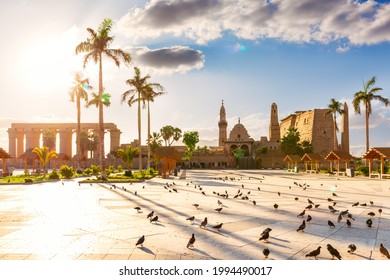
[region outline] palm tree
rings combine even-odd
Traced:
[[[325,113],[325,117],[326,116],[330,114],[334,115],[333,116],[334,122],[334,143],[333,147],[334,151],[337,151],[338,149],[337,133],[338,129],[336,118],[337,118],[337,113],[341,115],[341,114],[345,113],[344,112],[342,108],[342,103],[338,101],[336,101],[333,97],[330,101],[330,104],[328,105],[328,109]]]
[[[81,105],[80,107],[81,100],[84,100],[87,104],[88,100],[88,95],[86,89],[90,89],[92,88],[89,84],[89,79],[87,78],[83,79],[80,73],[75,74],[74,85],[70,90],[69,93],[71,98],[70,102],[75,102],[76,99],[77,119],[76,140],[77,146],[76,151],[77,159],[77,163],[78,169],[80,168],[81,156],[81,141],[80,137],[81,129]]]
[[[122,103],[126,101],[130,107],[136,102],[138,106],[138,140],[139,150],[141,151],[141,100],[145,108],[145,101],[148,101],[148,136],[150,133],[150,126],[149,124],[150,120],[149,101],[154,101],[154,97],[163,94],[163,88],[160,84],[156,83],[149,83],[150,75],[147,75],[141,78],[141,72],[138,67],[134,67],[135,74],[133,78],[126,80],[126,84],[131,88],[122,94]],[[139,154],[139,169],[142,170],[142,156],[141,152]],[[148,147],[148,167],[150,158],[149,145]]]
[[[56,138],[56,132],[52,130],[44,130],[42,133],[42,138],[43,146],[49,147],[47,148],[50,150],[55,150]]]
[[[147,103],[148,117],[148,130],[147,134],[148,136],[147,143],[148,147],[147,162],[147,169],[149,169],[150,165],[151,148],[150,143],[150,102],[154,102],[154,98],[159,96],[165,93],[163,87],[159,84],[153,83],[155,84],[150,84],[150,86],[149,90],[145,91],[144,95],[144,99],[145,99]],[[154,88],[158,90],[159,91],[154,91]]]
[[[32,150],[32,152],[36,154],[43,168],[44,175],[48,174],[47,173],[47,165],[49,162],[53,157],[57,158],[57,154],[56,151],[50,151],[48,147],[45,146],[41,148],[37,147]]]
[[[155,157],[155,153],[157,149],[158,148],[162,146],[162,143],[161,134],[157,132],[153,132],[150,136],[149,134],[148,141],[149,141],[148,144],[152,153],[153,154],[155,167],[157,167],[158,163],[157,159]]]
[[[101,22],[97,31],[90,28],[87,28],[89,35],[86,41],[81,42],[77,45],[75,50],[77,55],[78,53],[85,52],[83,67],[85,68],[88,62],[92,60],[95,64],[99,64],[99,93],[100,101],[98,102],[99,114],[99,161],[102,179],[106,179],[105,168],[104,139],[103,99],[103,80],[102,61],[103,55],[106,56],[114,61],[118,68],[120,65],[120,59],[129,64],[131,60],[130,54],[120,49],[110,49],[109,47],[115,38],[109,35],[113,24],[111,19],[107,18]]]
[[[372,111],[371,100],[378,100],[385,104],[386,107],[390,104],[388,99],[375,94],[383,88],[374,87],[376,81],[376,77],[374,75],[367,83],[363,83],[363,90],[359,91],[354,94],[354,98],[352,102],[354,107],[355,113],[359,114],[361,113],[360,106],[362,102],[365,107],[365,112],[366,134],[366,151],[370,150],[369,149],[369,116],[371,115]]]
[[[117,156],[120,158],[127,164],[129,170],[130,168],[131,170],[133,158],[138,154],[139,154],[139,149],[137,148],[133,148],[129,145],[127,145],[125,149],[117,149],[116,152]]]

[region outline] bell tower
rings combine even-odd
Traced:
[[[219,147],[223,147],[225,142],[227,138],[227,127],[226,114],[224,104],[222,99],[222,104],[220,110],[220,118],[218,123],[219,131]]]

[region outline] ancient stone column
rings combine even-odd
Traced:
[[[16,157],[18,158],[25,152],[24,141],[24,137],[25,133],[23,129],[16,129],[17,148],[16,153]]]
[[[26,130],[26,150],[31,149],[33,149],[37,147],[40,147],[40,139],[41,129],[35,128],[31,128]],[[19,144],[18,142],[18,146],[19,148]],[[19,138],[18,141],[19,143]]]
[[[110,151],[114,151],[120,147],[120,137],[121,131],[118,129],[111,129],[110,132]]]
[[[348,153],[350,152],[349,141],[349,124],[348,107],[345,101],[343,108],[342,120],[341,135],[341,140],[342,150]]]
[[[72,128],[61,128],[59,131],[60,149],[60,153],[64,153],[65,154],[70,158],[72,157]]]
[[[16,136],[17,134],[16,129],[10,128],[8,129],[9,139],[9,146],[8,151],[10,155],[14,158],[16,157]]]

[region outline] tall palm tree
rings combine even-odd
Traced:
[[[157,168],[158,162],[156,156],[155,158],[155,153],[158,148],[161,147],[162,147],[162,143],[161,134],[157,132],[153,132],[148,138],[148,145],[150,148],[151,152],[153,155],[155,168]]]
[[[45,146],[41,148],[37,147],[32,150],[32,152],[36,154],[43,168],[44,175],[48,174],[47,173],[47,165],[49,162],[53,157],[57,158],[57,154],[56,151],[49,151],[51,150],[47,147]]]
[[[390,104],[388,99],[376,94],[379,91],[383,89],[379,87],[374,87],[376,82],[376,78],[374,75],[367,83],[363,83],[363,90],[359,91],[354,94],[354,98],[352,102],[354,107],[355,113],[359,114],[361,113],[360,106],[362,102],[365,107],[365,112],[366,134],[366,151],[370,150],[369,149],[369,116],[371,115],[372,111],[371,100],[378,100],[385,104],[386,107]]]
[[[142,164],[141,141],[141,101],[144,107],[146,106],[144,101],[148,101],[148,121],[150,116],[149,111],[149,101],[153,101],[155,96],[163,94],[163,88],[160,84],[156,83],[149,83],[150,75],[143,76],[142,78],[140,69],[138,67],[134,67],[135,75],[130,79],[126,80],[126,84],[131,88],[122,94],[122,103],[126,101],[129,106],[131,106],[137,102],[138,108],[138,148],[140,152],[138,156],[139,156],[139,169],[142,170]],[[149,147],[148,147],[148,163],[150,158]],[[150,133],[150,129],[148,125],[148,136]]]
[[[127,145],[125,149],[120,148],[116,150],[116,153],[119,158],[121,158],[127,165],[129,170],[130,168],[131,170],[133,160],[136,155],[139,154],[139,149],[137,148],[133,148],[129,145]]]
[[[154,102],[154,98],[159,96],[165,93],[163,87],[159,84],[154,83],[156,84],[150,84],[150,86],[149,90],[146,90],[144,94],[144,99],[146,100],[148,113],[148,130],[147,134],[148,136],[147,143],[148,147],[147,162],[147,169],[149,169],[150,165],[151,148],[150,141],[150,102]],[[153,90],[156,89],[157,91]]]
[[[76,140],[77,148],[76,146],[77,166],[78,170],[80,168],[81,156],[81,141],[80,137],[81,129],[81,100],[84,100],[87,104],[88,100],[88,94],[86,90],[87,89],[92,89],[92,88],[89,83],[89,79],[87,78],[83,79],[81,74],[80,73],[76,73],[74,81],[74,86],[70,89],[69,93],[71,98],[70,102],[75,102],[76,99],[77,119]]]
[[[115,38],[113,36],[109,36],[113,23],[111,19],[107,18],[101,22],[97,31],[90,28],[87,28],[89,35],[86,41],[81,42],[77,45],[75,50],[77,55],[78,53],[85,52],[83,67],[85,68],[87,64],[90,60],[99,65],[99,91],[100,101],[98,102],[99,114],[99,161],[102,179],[106,179],[105,168],[104,139],[103,99],[103,80],[102,61],[103,55],[113,60],[118,68],[122,59],[126,64],[131,62],[131,58],[130,54],[120,49],[110,49],[109,47]]]
[[[334,142],[333,147],[334,151],[337,151],[338,149],[337,133],[338,129],[337,122],[337,113],[341,115],[345,112],[344,111],[342,108],[342,106],[343,106],[341,102],[337,101],[333,98],[330,100],[330,104],[328,105],[328,109],[325,113],[325,117],[331,114],[333,115],[334,122],[333,120],[334,130],[333,128],[334,132]]]

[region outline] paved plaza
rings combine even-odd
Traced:
[[[315,259],[304,256],[321,245],[321,252],[317,258],[321,260],[333,259],[326,246],[330,244],[339,251],[343,260],[386,260],[379,250],[380,243],[390,250],[390,181],[377,179],[340,177],[319,174],[291,173],[281,170],[187,170],[167,179],[157,178],[140,183],[90,184],[79,184],[77,180],[66,180],[48,183],[25,185],[0,185],[0,259],[19,260],[247,260],[264,259],[263,249],[268,248],[270,252],[268,260],[294,260]],[[309,214],[312,218],[303,231],[296,231]],[[265,228],[271,228],[268,240],[258,240]],[[146,217],[152,210],[159,218],[153,223]],[[192,233],[196,240],[192,249],[186,248]],[[347,253],[349,244],[355,244],[357,248],[353,254]],[[142,246],[134,245],[142,235],[146,238]],[[346,214],[338,222],[339,212],[347,210]],[[204,229],[199,226],[206,217],[208,222]],[[372,228],[365,223],[369,218],[372,222]],[[212,227],[223,222],[220,230]],[[190,216],[196,217],[193,222],[186,220]],[[335,224],[334,228],[328,225],[329,220]],[[328,207],[333,206],[336,211],[332,213]],[[347,218],[352,224],[349,228],[346,223]],[[305,209],[305,215],[298,216]],[[376,215],[369,216],[370,211]],[[200,204],[197,208],[192,204]]]

